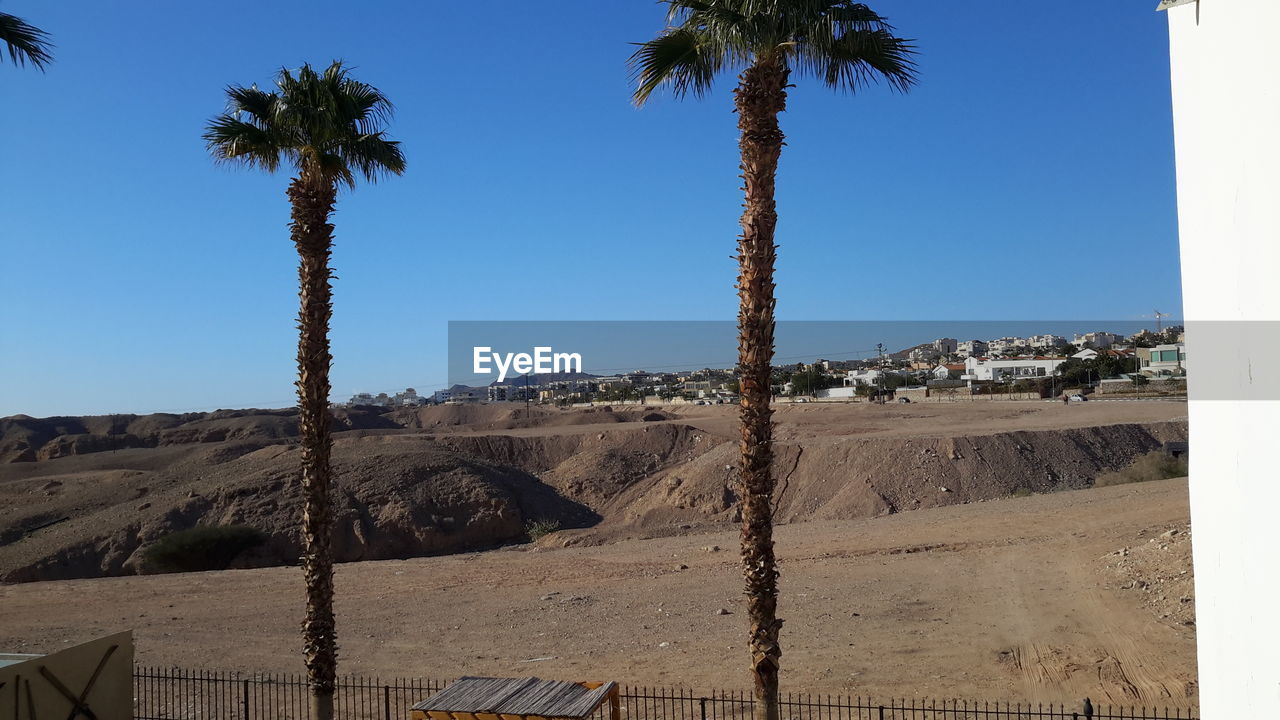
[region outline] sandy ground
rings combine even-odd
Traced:
[[[805,523],[778,528],[777,545],[782,564],[783,690],[909,697],[959,697],[1077,703],[1086,694],[1096,702],[1187,707],[1196,702],[1194,628],[1155,612],[1108,568],[1115,552],[1187,526],[1188,506],[1184,479],[907,512],[873,520]],[[336,573],[341,672],[387,676],[451,678],[466,674],[521,675],[689,687],[701,691],[747,686],[746,631],[734,533],[723,532],[580,548],[556,548],[554,535],[538,546],[453,556],[339,565]],[[134,628],[141,664],[270,671],[301,670],[297,635],[303,595],[301,573],[294,567],[193,574],[0,585],[0,650],[39,653],[112,631]],[[1017,426],[1066,412],[1097,422],[1168,418],[1171,403],[1101,403],[1067,409],[1051,405],[980,422]],[[965,423],[962,409],[910,408]],[[800,424],[809,408],[796,408]]]
[[[1022,430],[1048,430],[1127,423],[1157,422],[1187,418],[1186,402],[1154,400],[1103,400],[1069,404],[1036,400],[1021,401],[960,400],[947,402],[878,405],[864,402],[838,403],[834,402],[775,404],[776,437],[779,441],[800,440],[811,442],[816,438],[873,437],[944,437],[962,435],[985,435]],[[714,435],[737,438],[738,407],[730,405],[701,406],[682,404],[644,407],[660,409],[675,416],[669,422],[691,425]],[[499,430],[470,428],[466,425],[426,428],[428,434],[484,435],[499,432],[504,435],[543,436],[600,432],[614,424],[557,425],[552,414],[551,421],[534,427]],[[578,411],[571,409],[559,412],[568,415]],[[638,406],[618,406],[619,410]]]

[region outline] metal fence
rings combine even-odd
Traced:
[[[254,674],[137,666],[134,672],[134,716],[136,720],[307,720],[309,716],[308,691],[305,676],[289,674]],[[1087,717],[1080,706],[955,700],[898,699],[886,700],[827,694],[783,694],[780,706],[782,720],[1089,720],[1197,720],[1194,709],[1096,705]],[[621,720],[751,720],[755,703],[750,693],[720,691],[702,695],[686,688],[623,687],[621,693]],[[416,679],[385,679],[348,676],[339,678],[335,699],[336,720],[409,720],[410,707],[446,686],[448,681]],[[606,706],[591,720],[608,720]]]

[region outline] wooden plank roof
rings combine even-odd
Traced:
[[[518,715],[534,715],[546,718],[584,718],[590,716],[606,699],[617,684],[610,682],[593,689],[572,682],[523,678],[462,677],[429,698],[413,706],[413,710],[470,713],[484,713]]]

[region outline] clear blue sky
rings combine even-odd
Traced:
[[[3,0],[0,7],[50,32],[58,48],[48,73],[0,63],[0,218],[0,308],[0,414],[46,415],[292,405],[297,261],[287,233],[286,176],[214,167],[199,138],[204,122],[222,109],[225,84],[269,83],[276,68],[343,59],[397,103],[392,135],[404,142],[408,174],[342,195],[337,214],[333,384],[336,397],[444,382],[447,320],[733,319],[736,309],[733,253],[740,201],[731,76],[703,101],[660,99],[641,111],[631,106],[625,63],[631,46],[661,29],[664,8],[648,0],[471,3],[286,1],[199,3]],[[788,320],[1138,318],[1154,309],[1180,311],[1166,24],[1151,0],[1113,3],[914,2],[884,0],[873,4],[921,47],[921,85],[905,97],[877,87],[856,96],[835,94],[801,77],[781,121],[788,138],[779,174],[778,316]]]

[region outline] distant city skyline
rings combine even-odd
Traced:
[[[731,320],[736,312],[734,247],[741,196],[730,78],[705,100],[633,108],[625,61],[633,46],[662,26],[662,9],[652,3],[569,2],[556,8],[515,4],[477,24],[468,5],[396,5],[377,34],[352,32],[347,3],[225,3],[220,13],[253,13],[254,23],[212,25],[202,7],[151,2],[116,7],[9,0],[3,8],[51,33],[57,57],[46,73],[0,65],[6,94],[30,110],[0,115],[0,132],[10,139],[0,173],[6,267],[0,302],[8,311],[0,347],[0,416],[179,411],[293,404],[297,260],[287,234],[286,174],[271,176],[214,166],[198,137],[204,123],[221,110],[226,84],[268,84],[276,69],[341,58],[398,104],[390,128],[409,156],[407,175],[341,195],[336,216],[333,397],[414,387],[423,393],[448,381],[447,321],[472,319]],[[1002,7],[975,26],[971,6],[887,1],[875,6],[920,46],[920,86],[905,96],[877,87],[843,97],[800,81],[781,120],[788,139],[779,175],[778,314],[782,320],[1103,317],[1140,321],[1155,308],[1181,315],[1166,24],[1163,16],[1137,4],[1112,4],[1084,14],[1074,7],[1031,4]],[[121,107],[120,87],[138,87],[124,112],[86,110]],[[521,48],[520,53],[476,56],[475,47]],[[423,44],[423,28],[451,28]],[[714,353],[732,360],[733,344]]]
[[[397,407],[443,402],[523,402],[638,401],[634,390],[647,389],[659,399],[694,389],[721,391],[705,382],[712,377],[726,379],[734,376],[734,362],[686,361],[660,365],[700,345],[718,349],[738,332],[731,322],[505,322],[483,321],[450,323],[451,377],[447,384],[422,394],[412,387],[402,391],[358,392],[347,398],[334,398],[335,405]],[[1069,321],[977,322],[830,322],[779,322],[776,335],[781,349],[797,350],[807,342],[831,343],[833,338],[896,338],[897,345],[877,342],[875,347],[841,352],[809,351],[789,356],[779,352],[774,359],[775,369],[822,366],[822,373],[865,384],[866,378],[880,374],[881,363],[907,369],[883,371],[909,377],[942,371],[945,380],[985,381],[1048,376],[1063,363],[1073,359],[1090,360],[1101,356],[1142,359],[1143,348],[1152,348],[1140,371],[1153,376],[1183,375],[1186,371],[1185,326],[1178,321],[1149,328],[1130,322]],[[966,339],[940,337],[907,345],[900,338],[945,331]],[[583,355],[624,363],[610,369],[597,364],[582,370]],[[552,357],[574,359],[567,369],[552,365]],[[518,356],[524,364],[509,375],[504,370]],[[501,351],[479,343],[494,342],[495,337],[503,343]],[[1260,328],[1236,328],[1247,333],[1266,332]],[[532,347],[515,351],[527,340]],[[1123,329],[1122,334],[1099,328]]]
[[[472,348],[482,346],[505,352],[526,352],[538,345],[582,355],[581,371],[594,375],[611,375],[639,370],[651,372],[691,371],[706,368],[733,368],[735,361],[736,324],[731,321],[462,321],[450,323],[448,381],[427,386],[411,385],[422,394],[453,385],[481,386],[500,381],[495,373],[477,374],[472,369]],[[865,360],[878,356],[880,344],[886,356],[943,338],[957,340],[962,345],[969,340],[1028,339],[1036,336],[1055,335],[1070,343],[1087,334],[1109,332],[1124,338],[1155,327],[1154,321],[1133,320],[950,321],[779,321],[774,365],[823,360]],[[1161,324],[1167,328],[1178,324],[1165,319]]]

